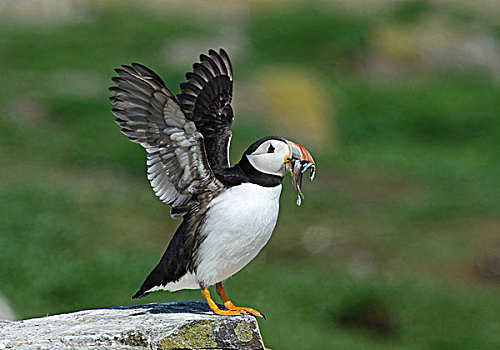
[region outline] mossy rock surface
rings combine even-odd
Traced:
[[[152,304],[81,311],[77,312],[20,321],[8,321],[0,322],[0,348],[25,349],[65,348],[80,349],[92,348],[123,349],[244,349],[252,350],[264,348],[258,325],[254,317],[250,316],[231,317],[213,315],[204,303],[194,302],[181,303]]]

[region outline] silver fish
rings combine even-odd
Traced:
[[[303,160],[295,160],[289,164],[289,170],[291,174],[292,180],[292,184],[294,188],[296,196],[296,205],[300,206],[304,197],[304,196],[301,190],[302,182],[302,177],[304,173],[308,170],[310,170],[310,181],[312,182],[315,176],[316,168],[314,163]]]

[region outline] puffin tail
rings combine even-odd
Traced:
[[[144,297],[151,293],[155,287],[159,287],[165,284],[165,279],[163,265],[164,258],[159,262],[159,263],[151,272],[147,277],[143,283],[140,288],[132,297],[132,299],[136,299]]]
[[[172,289],[166,286],[178,282],[183,276],[188,275],[188,266],[190,262],[194,244],[194,235],[190,233],[194,230],[191,220],[184,220],[177,229],[167,248],[159,262],[147,277],[138,291],[132,296],[132,300],[146,296],[154,291],[161,290],[167,290],[172,291],[180,289],[186,289],[186,285],[178,285]],[[198,288],[199,284],[196,281],[192,281],[187,288]]]
[[[147,290],[141,287],[132,297],[132,299],[136,299],[144,297],[151,293],[145,291]]]
[[[136,299],[144,297],[151,293],[147,290],[151,290],[154,286],[149,286],[147,285],[148,279],[146,279],[146,280],[140,288],[132,297],[132,299]]]

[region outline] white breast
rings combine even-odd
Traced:
[[[281,185],[274,187],[263,187],[258,185],[245,183],[231,188],[218,196],[210,203],[203,231],[208,235],[199,248],[198,263],[196,278],[204,285],[211,285],[224,280],[236,273],[253,259],[269,240],[277,221],[279,209],[279,199],[281,191]]]

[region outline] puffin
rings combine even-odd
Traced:
[[[171,207],[170,214],[173,219],[183,218],[159,262],[132,298],[140,298],[158,290],[175,291],[185,289],[199,289],[213,314],[230,316],[247,315],[263,317],[262,313],[252,308],[235,306],[225,293],[223,282],[239,271],[257,255],[269,240],[277,222],[283,178],[291,172],[299,206],[302,195],[300,188],[303,173],[309,169],[311,182],[315,172],[315,163],[310,153],[303,147],[282,137],[270,136],[259,139],[249,146],[237,164],[230,166],[229,149],[232,135],[231,126],[234,118],[231,104],[233,91],[233,73],[229,56],[223,48],[218,51],[211,49],[207,54],[200,54],[200,61],[193,64],[193,71],[186,73],[186,81],[180,84],[180,94],[174,96],[159,76],[141,63],[133,63],[114,70],[117,75],[112,78],[114,85],[109,88],[115,121],[130,141],[140,144],[146,151],[147,177],[156,196]],[[225,308],[213,302],[208,288],[214,286]]]

